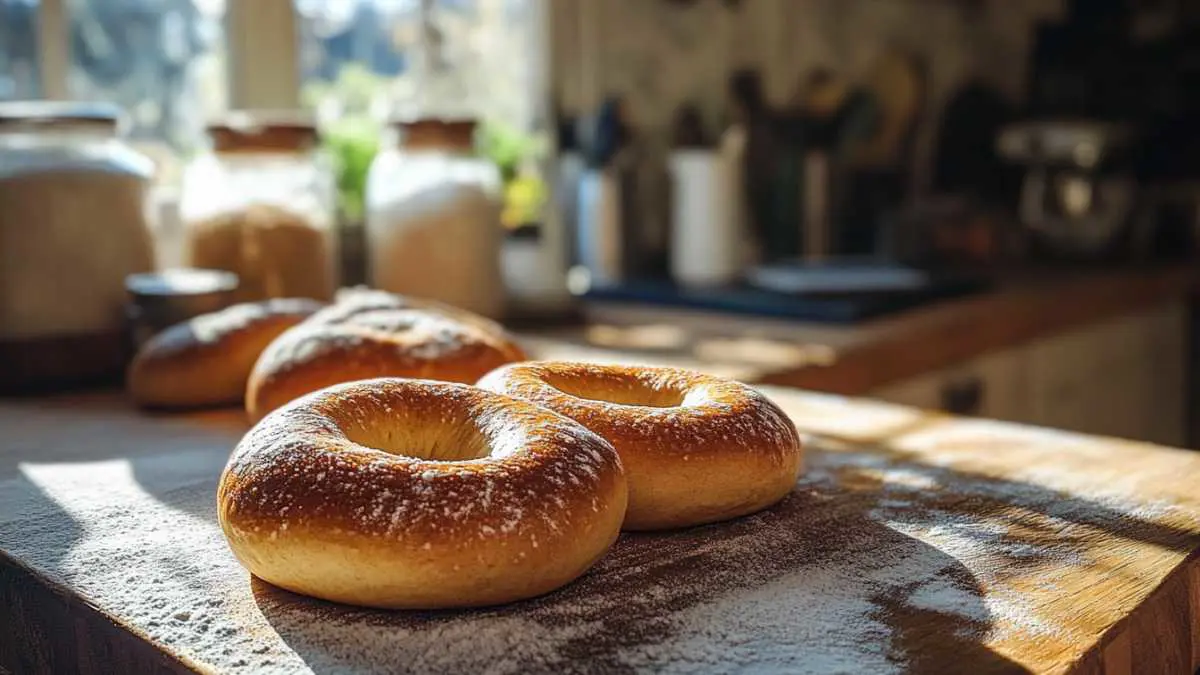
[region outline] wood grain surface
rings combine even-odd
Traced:
[[[890,672],[1187,673],[1199,665],[1200,572],[1194,559],[1200,540],[1200,454],[983,421],[962,420],[851,399],[767,389],[811,439],[808,472],[785,502],[752,517],[672,533],[626,535],[584,579],[545,597],[491,610],[429,613],[367,611],[306,599],[252,580],[230,555],[213,517],[216,475],[245,426],[237,414],[218,412],[179,417],[144,416],[114,394],[0,404],[0,622],[0,667],[15,672],[201,671],[206,672]]]
[[[585,354],[589,360],[677,365],[753,382],[797,387],[848,395],[864,395],[884,385],[958,364],[972,358],[1102,320],[1189,296],[1195,290],[1200,271],[1183,266],[1148,270],[1078,273],[1044,279],[1029,279],[974,296],[937,303],[891,316],[846,327],[629,305],[592,307],[586,326],[542,331],[527,335],[531,353],[546,358]]]

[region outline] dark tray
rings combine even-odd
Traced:
[[[984,278],[931,275],[920,287],[893,291],[877,290],[841,293],[813,293],[797,294],[769,290],[743,283],[731,286],[701,289],[680,287],[668,281],[648,280],[627,282],[622,284],[593,287],[583,296],[590,300],[654,305],[829,323],[851,323],[873,318],[938,301],[984,291],[991,285]]]

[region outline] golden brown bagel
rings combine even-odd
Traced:
[[[363,291],[348,295],[277,338],[259,357],[248,381],[245,406],[252,422],[290,401],[318,389],[343,382],[380,377],[405,377],[471,383],[495,367],[524,358],[523,352],[496,324],[457,309],[448,313],[424,303],[411,303],[408,299],[376,291]]]
[[[755,512],[777,502],[790,492],[802,470],[802,447],[794,424],[774,403],[752,388],[738,382],[675,368],[652,368],[555,362],[508,365],[486,376],[478,386],[535,402],[577,421],[614,444],[627,471],[630,493],[625,529],[646,530],[682,527],[727,519]]]
[[[386,378],[338,385],[301,398],[267,416],[244,437],[233,453],[218,486],[218,519],[236,557],[257,577],[292,591],[339,602],[385,608],[433,608],[490,605],[544,594],[575,579],[607,551],[618,535],[627,503],[627,488],[620,460],[611,445],[576,422],[529,403],[462,384]]]
[[[321,303],[304,299],[277,299],[260,302],[239,304],[220,311],[200,316],[168,328],[152,338],[141,347],[131,364],[127,376],[128,391],[139,405],[150,408],[186,408],[241,404],[246,390],[247,379],[256,360],[271,341],[321,308]]]
[[[457,320],[497,335],[508,335],[502,325],[488,318],[448,304],[433,300],[391,293],[366,287],[354,287],[340,290],[336,295],[335,300],[336,305],[357,312],[373,309],[425,309],[432,310],[448,315]],[[524,359],[524,354],[517,348],[518,360]]]

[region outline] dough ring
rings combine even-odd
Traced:
[[[625,529],[646,530],[682,527],[728,519],[758,511],[779,501],[791,491],[802,469],[803,452],[799,436],[791,420],[765,396],[742,383],[675,368],[655,368],[556,362],[510,364],[486,376],[478,386],[537,403],[577,421],[614,444],[627,471],[630,494]]]
[[[543,594],[574,580],[606,552],[618,535],[627,504],[627,486],[620,460],[611,445],[574,421],[532,404],[462,384],[384,378],[334,386],[298,399],[261,420],[239,443],[221,477],[218,492],[218,519],[236,557],[258,578],[296,592],[343,603],[386,608],[435,608],[492,605]]]

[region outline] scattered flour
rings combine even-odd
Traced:
[[[1006,580],[1013,571],[1051,570],[1057,579],[1092,563],[1088,547],[1100,531],[1129,535],[1131,555],[1173,543],[1166,531],[1150,542],[1147,521],[1200,516],[1182,505],[1128,500],[1116,494],[1076,500],[1033,484],[1012,484],[864,452],[810,452],[808,474],[789,498],[772,510],[727,523],[656,535],[626,535],[585,577],[549,596],[500,608],[461,612],[379,612],[308,600],[251,580],[230,554],[214,518],[216,476],[242,430],[225,422],[160,422],[117,410],[101,414],[0,406],[0,424],[7,432],[0,451],[0,548],[46,576],[71,584],[91,603],[197,666],[225,673],[566,672],[591,671],[839,673],[961,670],[963,663],[920,661],[928,656],[908,652],[908,630],[932,631],[956,658],[981,644],[1017,635],[1075,642],[1093,638],[1060,618],[1046,617]],[[1112,581],[1133,593],[1137,581]]]

